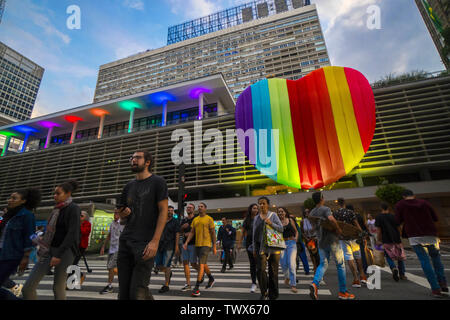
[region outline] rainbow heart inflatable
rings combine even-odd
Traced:
[[[372,89],[367,79],[357,70],[341,67],[323,67],[298,80],[268,79],[257,82],[244,90],[237,100],[236,109],[236,126],[239,142],[244,153],[261,173],[282,184],[292,187],[305,189],[318,188],[331,184],[347,174],[359,163],[369,148],[375,131],[375,101]]]

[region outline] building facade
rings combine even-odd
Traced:
[[[44,72],[44,69],[0,41],[0,113],[20,121],[30,119]]]
[[[203,159],[210,157],[206,151],[212,142],[205,135],[209,129],[218,129],[222,134],[223,155],[230,155],[234,162],[187,164],[185,173],[187,201],[197,203],[202,200],[208,203],[209,212],[214,215],[241,216],[249,204],[255,202],[258,196],[268,195],[274,204],[284,206],[297,215],[303,202],[311,195],[307,192],[283,186],[260,174],[245,158],[233,133],[227,130],[235,130],[234,105],[232,95],[221,75],[215,75],[132,96],[82,107],[7,126],[0,127],[0,131],[20,136],[25,127],[39,130],[22,153],[8,151],[0,160],[0,206],[4,205],[12,190],[33,186],[42,189],[45,204],[51,203],[54,185],[68,179],[77,179],[82,186],[75,196],[76,201],[104,202],[109,198],[118,198],[125,183],[134,177],[129,168],[128,158],[136,149],[148,149],[155,157],[154,173],[163,176],[168,184],[170,197],[176,200],[178,188],[178,166],[172,162],[172,153],[179,140],[173,140],[173,132],[177,129],[183,129],[194,137],[201,102],[193,98],[190,93],[194,88],[211,88],[203,97],[207,102],[204,106],[212,106],[210,112],[205,111],[201,127]],[[356,168],[349,174],[324,189],[326,199],[333,200],[340,196],[344,197],[366,212],[378,212],[379,201],[375,197],[376,187],[386,181],[412,188],[419,196],[431,200],[440,217],[440,233],[450,237],[450,76],[439,76],[423,80],[410,82],[383,88],[374,89],[376,104],[376,130],[370,149]],[[160,91],[178,98],[170,103],[166,114],[173,114],[164,126],[160,120],[155,127],[150,119],[163,119],[164,110],[150,97],[160,96]],[[140,108],[135,110],[123,109],[124,102],[134,101]],[[98,113],[91,110],[106,110],[107,116],[103,123]],[[114,131],[106,133],[105,126],[115,127]],[[77,127],[73,121],[77,117],[82,119]],[[59,124],[52,132],[49,123]],[[74,142],[62,139],[74,135]],[[50,141],[47,146],[42,145],[43,140]],[[195,138],[190,144],[195,150]],[[129,118],[128,129],[124,123]],[[194,107],[197,112],[189,113]]]
[[[245,22],[216,31],[196,36],[192,35],[186,40],[174,43],[159,49],[152,50],[110,63],[101,66],[96,87],[94,102],[106,101],[160,87],[218,73],[222,73],[235,98],[249,85],[269,76],[297,79],[321,67],[330,65],[329,58],[318,15],[315,5],[301,6],[302,2],[296,0],[299,4],[295,9],[290,0],[277,1],[278,8],[285,7],[286,11],[281,9],[258,19],[249,19]],[[237,16],[242,20],[242,11],[236,11]],[[273,1],[263,2],[257,3],[272,3]]]
[[[441,57],[441,59],[447,70],[450,68],[450,52],[445,53],[444,49],[445,45],[443,35],[442,37],[443,30],[447,29],[450,25],[450,1],[446,0],[415,0],[417,6],[428,29],[434,43]]]

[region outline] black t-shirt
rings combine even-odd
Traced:
[[[159,248],[162,250],[174,250],[175,248],[176,233],[180,232],[180,227],[179,223],[177,219],[172,218],[171,220],[167,222],[160,240]]]
[[[166,183],[162,177],[156,175],[152,175],[148,178],[143,180],[131,180],[124,188],[120,200],[120,204],[126,204],[131,210],[131,214],[127,219],[125,227],[121,235],[120,240],[127,240],[139,243],[147,243],[152,240],[156,227],[159,215],[158,202],[168,198],[168,191]]]
[[[375,226],[381,229],[382,239],[382,243],[390,244],[395,243],[401,243],[400,233],[397,229],[398,225],[393,214],[377,214],[375,221]]]
[[[183,230],[183,244],[187,239],[187,235],[191,230],[192,221],[194,220],[195,216],[191,218],[184,218],[181,223],[180,227],[186,223],[190,224],[189,225],[189,227]],[[195,232],[194,235],[192,239],[188,244],[189,245],[195,245]]]
[[[253,228],[254,218],[249,220],[251,221],[249,223],[246,219],[244,222],[242,227],[243,227],[246,232],[246,248],[247,248],[252,244],[253,238]]]
[[[360,214],[356,212],[355,212],[358,223],[363,231],[364,231],[368,232],[367,228],[364,222],[364,219],[361,214]]]

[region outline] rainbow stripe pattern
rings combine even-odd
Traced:
[[[268,79],[257,82],[244,90],[237,100],[236,109],[236,127],[239,136],[240,129],[244,132],[252,132],[251,139],[240,139],[241,149],[260,172],[281,184],[296,188],[315,189],[331,184],[347,174],[359,163],[368,150],[375,131],[375,101],[372,89],[367,79],[358,70],[342,67],[323,67],[298,80]]]

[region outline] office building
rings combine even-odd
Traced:
[[[415,0],[417,6],[428,29],[434,43],[441,57],[441,59],[447,70],[450,68],[450,52],[445,53],[445,44],[443,36],[443,31],[450,26],[450,5],[449,1],[437,0]],[[450,50],[448,47],[447,50]]]
[[[321,67],[330,65],[329,58],[315,4],[305,6],[301,0],[271,0],[256,2],[230,9],[177,26],[169,28],[169,45],[161,48],[144,52],[100,66],[94,102],[105,101],[121,97],[218,73],[222,73],[235,99],[249,85],[269,76],[297,79]],[[190,24],[204,30],[202,32],[189,29]]]
[[[23,121],[24,120],[30,119],[44,72],[44,69],[0,41],[0,113],[14,119]]]

